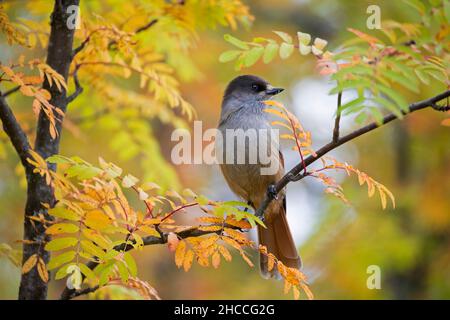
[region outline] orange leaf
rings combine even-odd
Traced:
[[[220,263],[220,255],[218,251],[216,251],[212,256],[212,264],[215,269],[217,269],[219,267]]]
[[[48,272],[45,263],[42,258],[39,258],[37,265],[37,267],[38,273],[43,282],[47,283],[49,279]]]
[[[33,255],[29,257],[25,263],[23,265],[22,270],[22,274],[25,274],[29,272],[36,264],[38,260],[38,258],[37,254],[33,254]]]

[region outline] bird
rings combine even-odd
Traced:
[[[242,75],[233,79],[226,88],[222,101],[220,118],[218,126],[222,139],[219,163],[221,171],[228,185],[233,192],[249,204],[256,211],[266,196],[268,188],[272,187],[284,174],[284,160],[276,140],[269,135],[247,135],[243,143],[227,144],[227,131],[243,132],[254,129],[259,132],[272,129],[268,113],[263,111],[267,106],[263,101],[270,100],[276,95],[280,93],[285,89],[273,87],[268,81],[254,75]],[[272,254],[287,267],[300,269],[302,264],[287,221],[286,212],[286,194],[284,188],[268,206],[263,217],[266,228],[259,225],[257,227],[259,243],[267,248],[267,252]],[[267,168],[267,164],[262,163],[259,152],[255,162],[250,162],[252,146],[258,148],[265,146],[277,165],[275,170],[269,174],[262,174],[261,168]],[[266,254],[260,252],[260,272],[265,279],[272,278],[280,279],[280,275],[276,267],[269,270],[268,263],[269,259]],[[245,157],[245,161],[237,162],[240,151]],[[231,160],[226,158],[232,151],[234,156]]]

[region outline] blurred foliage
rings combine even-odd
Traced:
[[[174,127],[189,127],[189,118],[196,115],[211,127],[216,125],[223,87],[237,72],[218,61],[219,55],[230,47],[222,38],[232,29],[234,39],[272,38],[274,29],[293,35],[298,31],[328,41],[326,48],[335,48],[351,37],[347,27],[378,37],[392,29],[415,40],[418,46],[428,43],[431,54],[440,56],[440,63],[448,73],[449,23],[440,24],[442,18],[448,19],[448,1],[378,1],[383,21],[398,21],[400,25],[384,24],[381,31],[366,30],[367,8],[373,1],[283,1],[265,0],[240,2],[223,0],[207,1],[128,1],[109,0],[105,1],[81,1],[81,29],[76,32],[76,47],[88,40],[74,60],[70,73],[76,70],[84,91],[71,105],[65,119],[61,154],[75,154],[93,163],[101,156],[120,164],[124,171],[138,175],[145,181],[157,181],[164,191],[169,188],[182,192],[183,185],[199,189],[210,180],[209,171],[196,167],[171,167],[169,158],[170,146],[167,142]],[[396,209],[383,212],[372,202],[366,201],[365,191],[348,182],[343,183],[347,196],[352,199],[353,208],[345,207],[330,197],[321,198],[323,205],[317,215],[313,232],[299,250],[304,262],[304,270],[316,299],[381,298],[450,298],[450,202],[448,196],[450,188],[449,129],[440,125],[445,116],[423,110],[399,122],[354,142],[359,151],[359,167],[372,172],[396,195]],[[137,260],[141,278],[147,279],[158,291],[157,295],[143,282],[127,288],[113,284],[98,291],[90,298],[136,298],[148,295],[164,298],[283,298],[282,283],[264,281],[242,261],[235,259],[232,264],[221,264],[217,270],[194,267],[188,275],[178,271],[166,248],[151,246],[143,249]],[[2,30],[0,60],[4,66],[12,66],[22,55],[25,63],[37,58],[44,62],[49,30],[48,18],[52,8],[52,1],[36,0],[32,1],[5,1],[0,16],[0,24],[9,26]],[[11,243],[20,238],[24,205],[23,172],[5,134],[0,131],[0,201],[1,205],[0,242]],[[247,61],[248,72],[262,75],[273,83],[288,86],[301,78],[318,78],[316,55],[294,55],[290,45],[284,45],[282,60],[275,60],[274,49],[266,55],[268,65],[258,62],[265,57],[258,48]],[[427,83],[414,71],[413,75],[391,76],[387,73],[380,74],[404,101],[384,107],[392,111],[409,102],[427,98],[448,85],[437,73],[426,74]],[[2,245],[0,259],[1,298],[15,298],[20,272],[5,256],[13,261],[18,251]],[[20,122],[29,135],[33,137],[35,119],[30,98],[16,93],[8,98]],[[382,271],[382,290],[369,290],[366,285],[367,269],[371,265],[379,265]],[[52,282],[49,298],[58,298],[62,285]],[[411,29],[403,28],[413,21],[422,32],[407,35]],[[360,70],[352,75],[366,77],[368,70]],[[1,83],[2,91],[14,87],[9,83]],[[366,41],[367,49],[382,50]],[[70,92],[74,90],[73,77],[68,84]],[[138,206],[138,199],[129,201],[132,206]],[[405,39],[401,36],[393,41],[399,44]],[[152,25],[143,31],[136,32],[153,21]],[[308,101],[302,101],[302,108],[308,109]],[[363,92],[372,88],[361,83]],[[36,76],[39,72],[35,70],[25,76]],[[247,30],[255,16],[251,31]],[[319,50],[325,49],[319,41]]]

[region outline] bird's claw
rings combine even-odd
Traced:
[[[270,184],[267,190],[267,195],[269,198],[269,199],[273,200],[273,199],[277,200],[278,198],[277,193],[278,195],[277,189],[276,189],[275,185],[271,184],[271,186]]]

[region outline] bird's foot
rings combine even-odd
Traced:
[[[276,187],[274,184],[270,184],[267,190],[267,195],[269,199],[273,200],[277,200],[278,198],[277,194],[278,194]]]

